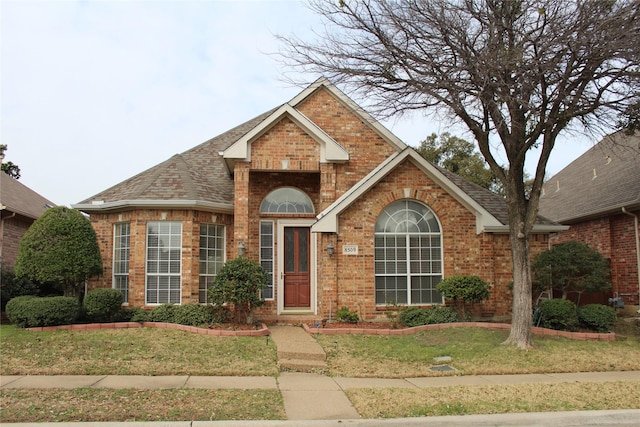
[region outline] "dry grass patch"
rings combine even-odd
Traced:
[[[640,409],[640,381],[620,382],[589,383],[532,384],[450,387],[422,389],[355,389],[345,391],[362,418],[386,418],[478,414],[487,414],[554,411],[626,409]]]
[[[170,329],[154,329],[150,328],[83,331],[30,332],[8,325],[2,325],[0,329],[2,344],[0,348],[0,374],[5,375],[177,375],[248,375],[253,376],[262,375],[273,376],[278,374],[275,344],[262,337],[214,337]]]
[[[451,356],[452,360],[449,364],[457,370],[458,375],[537,373],[560,372],[609,371],[640,370],[640,341],[633,338],[609,342],[571,340],[566,338],[549,336],[535,336],[536,347],[525,352],[512,346],[500,345],[508,336],[508,331],[497,331],[478,328],[456,328],[424,332],[409,336],[324,335],[318,335],[317,339],[327,353],[330,372],[332,376],[398,378],[448,375],[444,373],[431,372],[429,368],[434,365],[434,357]]]
[[[0,391],[0,422],[68,422],[135,421],[250,420],[262,419],[279,420],[286,419],[282,398],[277,390],[215,390],[195,389],[149,390],[127,389],[92,389],[84,388],[74,390],[54,389],[42,390],[4,389]]]

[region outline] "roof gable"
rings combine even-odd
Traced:
[[[476,232],[498,232],[505,233],[509,231],[507,218],[506,203],[503,198],[446,170],[436,167],[421,156],[412,148],[408,147],[399,153],[390,157],[371,172],[317,216],[318,220],[312,227],[313,232],[338,232],[338,216],[363,195],[406,160],[410,161],[467,209],[476,215]],[[540,217],[534,227],[534,232],[560,231],[567,228]]]
[[[540,214],[559,222],[573,222],[597,217],[621,211],[622,207],[633,209],[640,209],[640,135],[630,136],[621,131],[606,137],[547,181],[543,187],[543,193],[540,199]]]
[[[285,117],[289,118],[293,122],[320,145],[320,163],[335,162],[344,162],[349,160],[349,153],[324,131],[299,111],[295,109],[289,104],[284,104],[258,125],[244,135],[224,151],[223,157],[227,166],[229,171],[233,171],[233,164],[237,161],[251,161],[251,143],[270,130]]]

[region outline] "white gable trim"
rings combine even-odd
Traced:
[[[288,104],[284,104],[263,121],[257,126],[248,132],[223,152],[223,157],[232,170],[234,161],[240,161],[251,162],[251,143],[271,129],[285,117],[290,119],[320,145],[320,163],[338,162],[336,163],[349,161],[349,153],[338,143],[319,127],[303,114]]]
[[[317,216],[318,220],[312,227],[312,232],[321,232],[338,233],[338,216],[404,161],[408,159],[448,193],[476,216],[476,232],[479,233],[505,226],[501,222],[447,178],[436,168],[423,158],[412,148],[408,147],[400,153],[393,155],[387,159]]]
[[[368,113],[327,79],[323,77],[321,77],[291,100],[289,104],[296,107],[312,94],[320,87],[324,87],[338,99],[355,114],[375,132],[391,145],[399,151],[403,151],[408,146],[387,129]]]

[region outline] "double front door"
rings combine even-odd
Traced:
[[[310,231],[309,227],[284,227],[284,308],[309,308],[311,305],[311,289],[310,272],[311,268],[310,251]]]

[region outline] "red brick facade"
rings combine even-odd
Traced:
[[[621,297],[626,305],[640,305],[638,298],[639,286],[635,236],[640,230],[633,231],[635,225],[633,216],[622,213],[608,216],[569,225],[570,229],[561,233],[558,238],[552,240],[552,244],[573,241],[580,241],[599,252],[611,261],[611,278],[613,289],[611,293],[604,293],[595,295],[587,302],[594,302],[602,304],[607,304],[609,298],[616,294]],[[634,213],[640,215],[640,211]]]
[[[2,218],[1,237],[2,241],[0,245],[2,268],[11,268],[14,266],[17,256],[19,248],[20,240],[27,230],[35,220],[19,215],[10,214],[7,218]]]
[[[339,216],[338,233],[318,232],[311,236],[311,308],[287,312],[282,305],[281,258],[284,244],[280,240],[283,227],[292,224],[312,225],[320,214],[381,164],[401,150],[387,139],[331,91],[323,87],[295,105],[296,109],[348,152],[348,160],[327,161],[322,158],[323,143],[317,134],[311,135],[286,114],[249,142],[247,159],[233,162],[233,215],[201,210],[151,209],[128,208],[125,212],[91,213],[91,220],[99,237],[105,272],[103,276],[91,281],[90,288],[112,286],[114,223],[129,222],[131,226],[131,248],[129,276],[129,305],[145,306],[145,261],[147,221],[180,221],[182,225],[182,304],[198,302],[199,250],[199,228],[201,223],[223,224],[226,228],[226,259],[237,256],[240,241],[246,247],[246,257],[258,261],[260,257],[260,221],[268,220],[274,223],[274,298],[259,309],[257,314],[261,319],[286,321],[304,316],[317,319],[327,318],[343,306],[357,311],[363,319],[384,319],[387,307],[376,305],[374,287],[374,226],[382,210],[394,201],[408,199],[419,201],[433,211],[441,225],[443,277],[456,274],[479,275],[492,285],[491,299],[476,310],[476,315],[501,317],[510,314],[511,255],[508,235],[477,232],[477,215],[409,160],[403,162],[365,192]],[[260,213],[260,204],[270,192],[281,187],[294,187],[305,193],[313,203],[314,214]],[[547,234],[532,236],[531,246],[533,255],[547,248]],[[358,255],[342,255],[343,245],[358,246]],[[330,243],[336,248],[332,257],[326,253]]]

